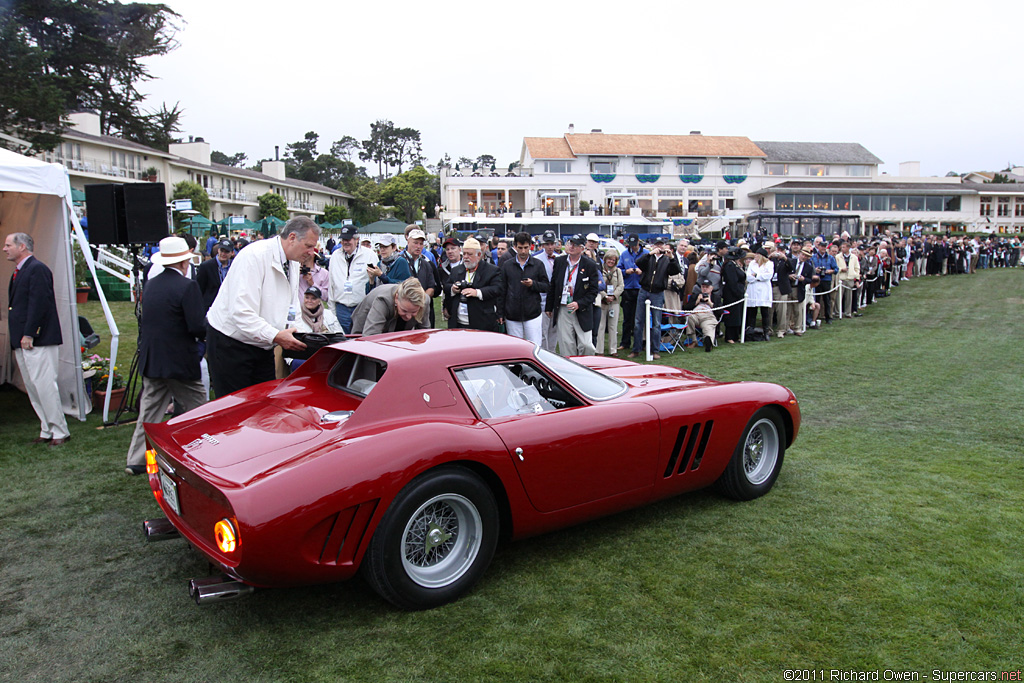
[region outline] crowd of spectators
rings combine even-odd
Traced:
[[[310,221],[311,238],[292,230],[290,250],[281,245],[283,284],[294,291],[284,327],[300,333],[372,334],[384,331],[433,327],[468,328],[507,333],[564,355],[619,355],[638,358],[649,340],[654,359],[665,349],[702,347],[707,353],[723,343],[799,336],[841,319],[859,317],[865,307],[887,296],[907,278],[972,273],[985,268],[1021,265],[1021,242],[1015,237],[898,236],[888,232],[867,238],[843,235],[781,239],[763,234],[699,244],[683,238],[671,244],[657,237],[644,244],[636,234],[625,235],[617,245],[592,234],[571,236],[563,243],[551,230],[538,237],[522,232],[510,237],[428,235],[416,224],[406,227],[404,250],[395,235],[376,236],[375,244],[351,225],[326,241]],[[204,262],[193,271],[207,310],[212,308],[240,253],[252,243],[247,236],[211,235],[203,250]],[[302,345],[290,332],[282,345],[285,357]],[[226,329],[235,329],[222,310],[212,318]],[[268,338],[250,341],[262,350],[275,344]],[[297,277],[290,277],[289,258],[298,262]],[[434,320],[434,300],[440,298],[440,319]],[[219,306],[228,310],[236,303],[225,299]],[[651,328],[647,329],[647,302],[651,308]],[[232,291],[251,293],[246,284]],[[251,266],[246,277],[255,277]]]

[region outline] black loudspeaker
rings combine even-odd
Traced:
[[[127,230],[124,212],[123,184],[92,184],[85,186],[89,243],[97,245],[123,244],[127,243]]]
[[[166,204],[165,187],[163,183],[136,183],[123,185],[124,211],[128,244],[156,243],[169,234]]]

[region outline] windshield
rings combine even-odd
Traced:
[[[610,399],[620,395],[626,391],[626,385],[622,381],[601,374],[563,357],[537,347],[534,352],[539,361],[567,382],[571,386],[589,399],[600,401]]]

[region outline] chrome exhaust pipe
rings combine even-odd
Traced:
[[[204,605],[233,600],[250,594],[255,590],[252,586],[222,575],[189,580],[189,596],[199,605]]]
[[[142,524],[143,531],[146,541],[151,542],[161,541],[174,539],[180,537],[179,532],[167,518],[159,518],[157,519],[145,520]]]

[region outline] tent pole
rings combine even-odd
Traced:
[[[109,365],[111,369],[108,375],[108,381],[103,410],[103,418],[104,424],[108,422],[110,398],[116,361],[119,338],[119,331],[111,311],[104,292],[100,286],[95,265],[89,245],[78,221],[73,219],[72,224],[76,238],[82,251],[96,287],[97,292],[111,336]]]

